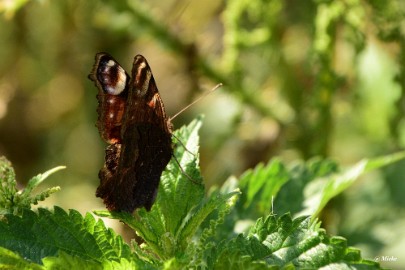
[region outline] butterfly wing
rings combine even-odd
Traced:
[[[128,92],[129,76],[116,60],[106,53],[98,53],[95,59],[96,61],[92,71],[89,76],[99,90],[97,96],[99,103],[97,110],[98,116],[97,124],[96,125],[103,140],[110,144],[121,142],[121,128],[123,121],[123,117],[127,100]]]
[[[104,54],[98,61],[98,68],[94,68],[97,74],[92,76],[98,80],[98,87],[102,89],[102,93],[98,95],[99,103],[99,121],[98,126],[101,136],[110,144],[107,148],[104,167],[100,170],[99,177],[101,182],[95,195],[101,197],[109,210],[133,212],[137,208],[144,207],[149,211],[155,199],[161,175],[171,158],[173,151],[171,141],[171,125],[166,115],[163,104],[150,68],[145,58],[138,54],[134,59],[131,80],[126,74],[116,61],[112,62],[108,55]],[[115,107],[119,115],[113,116],[114,110],[109,114],[105,109],[110,109],[111,94],[115,91],[119,95],[113,102],[125,100],[122,113],[121,107]],[[118,81],[125,82],[125,87],[121,90],[122,83],[111,83]],[[114,75],[109,72],[120,73]],[[119,127],[119,132],[115,131]],[[101,64],[105,66],[100,68]]]

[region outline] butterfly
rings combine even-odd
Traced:
[[[166,115],[165,109],[157,88],[150,66],[144,57],[140,55],[135,55],[130,77],[113,57],[106,53],[97,53],[95,59],[95,63],[89,77],[95,84],[98,89],[97,99],[99,104],[97,109],[98,117],[96,125],[103,140],[108,144],[105,151],[105,163],[99,174],[100,184],[96,192],[96,196],[101,198],[109,211],[124,211],[132,213],[135,209],[143,207],[149,211],[155,200],[161,175],[173,155],[172,136],[172,125],[170,120]]]

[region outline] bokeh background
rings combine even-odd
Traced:
[[[405,0],[337,0],[333,1],[239,0],[218,1],[164,0],[93,1],[0,0],[0,154],[6,156],[13,164],[21,186],[33,176],[59,165],[66,165],[67,169],[52,176],[43,186],[61,186],[62,190],[50,198],[47,203],[86,212],[104,207],[94,193],[99,181],[97,175],[103,163],[105,144],[101,141],[96,128],[96,88],[87,78],[97,52],[104,51],[113,55],[128,72],[134,55],[141,53],[148,59],[168,114],[173,115],[192,101],[221,82],[224,86],[173,120],[177,128],[201,114],[206,115],[201,133],[201,167],[207,187],[220,184],[231,175],[239,175],[247,169],[278,156],[287,164],[316,157],[330,157],[344,167],[366,158],[391,153],[403,148],[405,143]],[[394,256],[398,261],[389,266],[405,266],[405,206],[405,163],[401,162],[380,171],[367,175],[347,192],[335,199],[322,215],[323,225],[329,233],[345,236],[349,244],[361,248],[365,257]]]

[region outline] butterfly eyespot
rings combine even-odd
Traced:
[[[115,66],[116,65],[117,65],[115,61],[111,60],[109,60],[106,64],[106,66],[111,67]]]
[[[104,91],[112,95],[118,95],[122,93],[125,89],[128,81],[128,77],[124,69],[117,63],[113,60],[106,61],[100,61],[99,66],[96,73],[97,79],[100,83]]]

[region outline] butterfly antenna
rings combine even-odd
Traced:
[[[171,135],[182,145],[184,149],[195,157],[196,155],[189,150],[187,148],[179,138],[173,134]]]
[[[214,87],[214,88],[209,91],[205,93],[194,101],[185,107],[174,115],[175,116],[170,117],[170,120],[172,120],[182,113],[190,107],[213,92],[219,88],[224,84],[220,83]]]
[[[179,167],[183,175],[185,175],[192,183],[197,185],[199,184],[201,183],[199,183],[186,173],[175,156],[173,155],[172,155],[174,159]]]
[[[222,86],[222,83],[219,83],[212,89],[204,94],[181,110],[172,117],[169,119],[172,120],[193,105]],[[173,155],[172,155],[174,159],[179,167],[183,175],[184,175],[193,183],[197,185],[199,183],[186,173],[175,156]],[[188,150],[184,144],[178,138],[172,134],[176,139],[184,148],[184,149],[195,157],[195,154]]]

